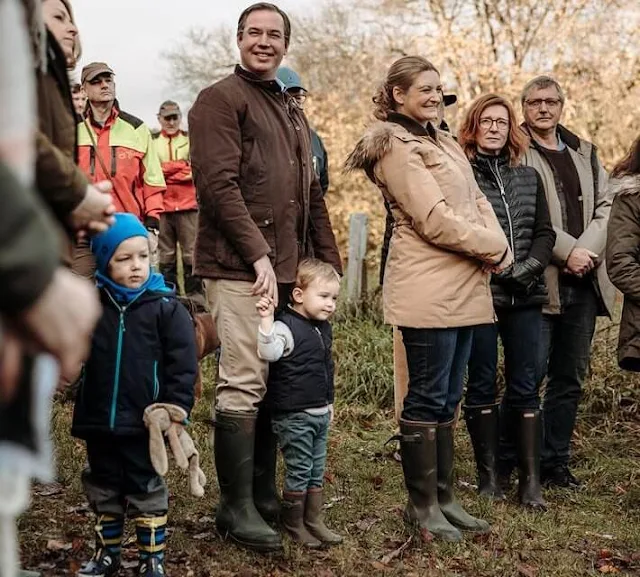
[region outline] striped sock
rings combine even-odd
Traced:
[[[165,533],[167,521],[167,515],[156,517],[137,517],[135,521],[136,523],[136,534],[140,560],[143,561],[153,557],[161,561],[164,559],[165,541]]]
[[[95,528],[97,549],[104,549],[110,554],[115,557],[120,556],[122,539],[124,524],[124,517],[119,517],[108,515],[98,515]]]

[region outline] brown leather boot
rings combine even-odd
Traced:
[[[321,547],[323,543],[311,534],[306,527],[304,521],[305,504],[307,496],[307,492],[290,492],[284,491],[281,506],[281,518],[282,524],[294,541],[312,549],[317,549]]]
[[[307,493],[306,503],[304,515],[304,523],[311,534],[325,544],[330,545],[336,545],[342,543],[343,539],[340,535],[331,531],[324,523],[322,510],[324,502],[323,499],[323,487],[310,488]]]

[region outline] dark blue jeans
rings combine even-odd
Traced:
[[[402,418],[406,420],[444,423],[452,420],[457,406],[462,396],[464,377],[471,347],[473,327],[438,329],[424,329],[400,327],[406,352],[409,377],[409,390],[404,402]]]
[[[561,314],[544,316],[539,362],[541,376],[547,375],[546,388],[543,401],[544,439],[542,455],[541,469],[549,469],[558,466],[568,466],[571,439],[575,424],[582,387],[589,363],[592,342],[598,309],[598,302],[595,290],[589,282],[579,286],[560,286]]]
[[[468,380],[465,401],[466,406],[479,406],[496,404],[498,396],[496,379],[498,364],[498,336],[503,343],[506,387],[503,402],[505,406],[515,409],[538,409],[540,404],[538,385],[540,380],[538,347],[541,339],[543,316],[541,306],[514,309],[496,309],[498,323],[479,326],[474,329],[472,346],[468,369]]]
[[[287,413],[274,414],[272,418],[272,429],[277,438],[284,458],[286,471],[284,486],[285,491],[292,492],[305,492],[310,488],[322,487],[327,453],[327,442],[330,418],[329,412],[323,415],[313,415],[303,411]]]

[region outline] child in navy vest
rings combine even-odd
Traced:
[[[332,331],[328,320],[335,311],[340,285],[339,275],[331,265],[314,259],[308,259],[301,262],[298,268],[290,305],[278,312],[274,320],[274,303],[267,297],[262,297],[256,306],[261,317],[258,338],[258,357],[270,362],[267,390],[264,402],[272,412],[272,426],[283,454],[286,468],[282,516],[283,525],[295,541],[311,548],[340,543],[343,538],[328,529],[322,519],[324,469],[326,461],[328,429],[333,417],[334,384],[333,380],[334,366],[332,358]]]
[[[143,421],[145,407],[157,403],[179,406],[188,416],[193,404],[197,364],[194,328],[187,311],[176,299],[174,290],[165,285],[164,278],[150,269],[148,232],[134,215],[117,213],[115,225],[93,238],[91,245],[97,264],[96,278],[104,311],[94,333],[90,355],[84,367],[74,409],[72,434],[86,441],[89,467],[83,472],[82,481],[87,498],[95,514],[96,551],[94,557],[78,572],[78,576],[112,576],[118,572],[125,513],[135,519],[139,556],[138,575],[145,577],[164,576],[165,529],[167,520],[168,494],[166,484],[153,468],[150,457],[148,432]]]

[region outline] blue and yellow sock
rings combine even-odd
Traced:
[[[114,516],[113,515],[98,515],[95,528],[97,550],[103,549],[113,556],[116,557],[120,556],[122,539],[124,526],[124,517],[120,516]]]
[[[164,553],[166,544],[165,538],[167,515],[155,517],[137,517],[135,521],[136,523],[136,529],[137,543],[140,561],[145,561],[152,557],[162,561],[164,558]]]

